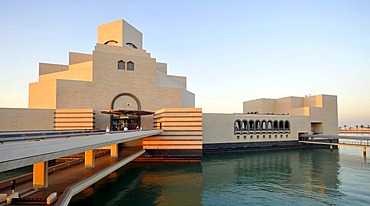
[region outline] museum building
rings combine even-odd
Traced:
[[[119,20],[98,26],[98,41],[92,54],[69,52],[69,65],[39,63],[39,81],[29,84],[29,108],[25,109],[13,108],[0,108],[0,130],[12,131],[27,130],[105,130],[106,126],[113,130],[134,129],[138,128],[147,129],[163,129],[162,135],[145,139],[140,142],[145,150],[162,151],[162,154],[175,154],[167,151],[182,151],[190,155],[201,156],[202,152],[226,150],[243,150],[265,148],[295,147],[299,145],[300,134],[309,134],[313,133],[337,135],[338,116],[337,111],[337,97],[332,95],[320,95],[301,97],[289,97],[278,99],[261,99],[243,102],[243,114],[202,113],[202,108],[195,108],[195,95],[186,89],[186,77],[181,76],[169,75],[167,71],[167,64],[159,62],[143,49],[142,33],[124,20]]]

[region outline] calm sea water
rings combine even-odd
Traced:
[[[131,163],[75,196],[69,205],[189,205],[301,205],[370,205],[370,161],[363,158],[361,148],[342,147],[337,150],[319,149],[287,150],[212,154],[205,155],[201,163]]]

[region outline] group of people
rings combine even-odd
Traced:
[[[142,127],[136,126],[136,131],[142,131]]]
[[[136,131],[142,131],[142,127],[136,126]],[[106,127],[106,133],[109,133],[110,131],[109,127]],[[124,132],[128,131],[128,128],[125,126],[123,130]]]

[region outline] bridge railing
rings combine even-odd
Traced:
[[[368,146],[370,146],[370,136],[364,136],[344,135],[333,135],[313,134],[304,134],[299,137],[307,138],[306,142],[307,141],[311,141],[330,140],[337,140],[340,142],[339,143],[351,145]]]
[[[68,131],[22,131],[18,132],[18,131],[14,132],[6,131],[0,132],[0,144],[4,144],[5,142],[20,141],[39,141],[47,139],[58,138],[67,138],[81,136],[99,135],[108,133],[104,130],[70,130]],[[123,133],[124,131],[111,131],[110,130],[109,134],[119,133]],[[137,130],[128,130],[130,131],[125,131],[126,132],[133,132]]]
[[[365,140],[351,139],[339,139],[339,142],[345,144],[359,145],[368,146],[370,145],[370,141],[366,139]]]

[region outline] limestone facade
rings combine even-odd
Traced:
[[[109,125],[109,116],[100,114],[100,110],[111,109],[138,109],[134,100],[128,96],[123,97],[116,101],[113,108],[111,108],[112,99],[119,94],[124,93],[129,93],[135,95],[140,101],[142,110],[154,111],[165,107],[178,108],[193,108],[195,105],[195,98],[193,93],[186,90],[186,77],[169,75],[167,73],[167,65],[156,61],[149,53],[142,49],[142,33],[123,20],[119,20],[99,26],[98,31],[98,41],[92,54],[84,54],[73,52],[69,53],[69,65],[60,65],[40,63],[39,68],[39,81],[29,84],[29,108],[56,109],[93,109],[95,114],[95,129],[103,129]],[[152,126],[152,122],[146,124],[145,119],[152,120],[151,118],[144,118],[143,124],[150,127]]]
[[[175,157],[179,155],[183,158],[187,157],[199,159],[202,155],[202,108],[162,108],[164,109],[157,110],[154,115],[154,128],[164,131],[160,135],[144,138],[142,143],[143,149],[147,149],[148,155],[163,156],[171,156]]]
[[[13,131],[36,130],[54,130],[54,110],[50,109],[38,109],[16,108],[0,108],[0,131]]]
[[[278,142],[297,142],[299,139],[299,134],[326,134],[337,135],[338,122],[337,105],[337,100],[336,96],[328,95],[317,95],[306,97],[289,97],[278,99],[261,99],[249,101],[243,103],[243,113],[239,114],[214,114],[207,113],[203,114],[203,140],[204,148],[221,147],[220,144],[228,144],[230,147],[234,147],[238,144],[245,144],[264,143],[259,146],[254,145],[253,147],[265,147],[272,146]],[[225,145],[225,149],[229,146]]]

